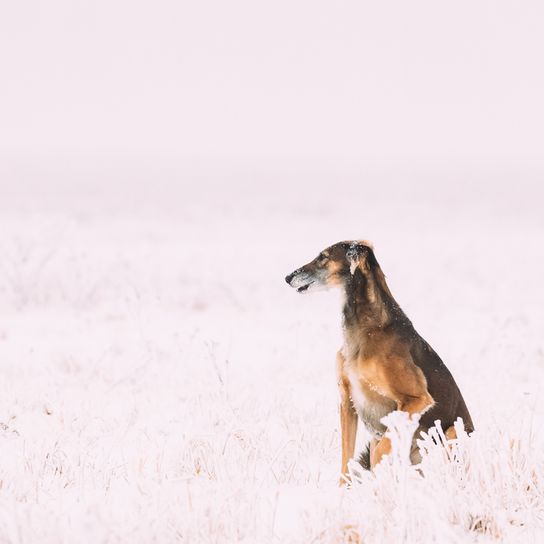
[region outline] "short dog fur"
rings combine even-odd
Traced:
[[[342,449],[341,482],[345,480],[348,470],[348,462],[354,455],[358,418],[362,421],[373,438],[361,456],[360,462],[365,469],[373,468],[392,447],[381,418],[395,410],[402,410],[411,415],[420,414],[419,428],[415,434],[410,459],[414,464],[420,461],[419,451],[415,442],[419,432],[427,430],[439,419],[449,440],[456,437],[453,425],[457,418],[462,418],[466,431],[470,433],[474,429],[471,417],[457,384],[448,369],[430,345],[419,335],[390,292],[383,273],[377,261],[371,244],[365,241],[347,241],[337,243],[324,250],[313,260],[287,276],[286,282],[300,293],[335,286],[340,287],[345,293],[343,312],[344,346],[337,354],[337,371],[340,400],[341,443]]]

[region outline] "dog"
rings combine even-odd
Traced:
[[[411,463],[416,464],[422,460],[415,441],[420,432],[428,430],[439,419],[448,439],[457,438],[453,423],[461,417],[466,431],[470,433],[474,428],[467,406],[453,377],[439,356],[419,334],[392,295],[371,244],[366,241],[343,241],[326,248],[312,261],[294,271],[284,279],[301,294],[324,288],[338,287],[344,291],[343,320],[344,344],[336,359],[338,385],[340,394],[341,460],[341,483],[346,481],[348,474],[348,461],[353,457],[359,418],[373,438],[361,454],[360,462],[364,469],[373,469],[392,448],[381,418],[396,410],[407,412],[411,416],[419,414],[419,426],[414,435],[410,456]]]

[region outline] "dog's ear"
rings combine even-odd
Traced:
[[[346,257],[348,262],[350,266],[350,273],[353,275],[358,267],[365,264],[366,260],[366,252],[367,248],[363,245],[357,242],[352,242],[348,247],[346,253]]]

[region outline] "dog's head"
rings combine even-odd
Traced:
[[[354,274],[357,268],[364,267],[368,256],[372,249],[372,245],[366,241],[343,241],[335,244],[323,250],[315,259],[291,273],[285,278],[287,283],[301,293],[310,291],[326,289],[331,287],[344,285],[347,280]]]

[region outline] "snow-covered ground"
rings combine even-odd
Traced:
[[[298,167],[208,168],[205,174],[186,174],[149,164],[141,170],[76,168],[68,164],[53,171],[33,165],[2,172],[0,214],[0,543],[220,542],[269,543],[301,542],[542,542],[544,538],[544,402],[544,310],[543,299],[544,227],[541,189],[536,181],[513,170],[460,168],[447,175],[442,168],[339,171]],[[332,242],[354,238],[370,238],[395,296],[422,335],[433,345],[458,380],[478,430],[457,446],[461,463],[446,463],[444,450],[433,446],[425,460],[425,478],[398,459],[373,474],[364,474],[352,490],[337,487],[340,454],[334,355],[341,342],[339,293],[300,296],[286,286],[283,277]]]

